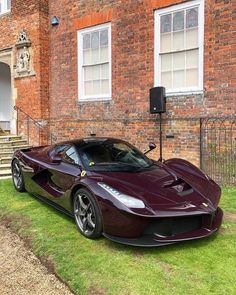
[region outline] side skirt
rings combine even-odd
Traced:
[[[63,213],[72,218],[74,218],[73,214],[72,214],[68,211],[59,205],[50,200],[39,195],[32,194],[30,195],[38,199],[44,203],[48,204],[49,205],[59,211]]]

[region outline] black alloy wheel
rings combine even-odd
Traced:
[[[101,213],[96,201],[92,195],[88,190],[84,189],[79,189],[75,194],[73,201],[73,207],[75,219],[78,228],[82,235],[83,235],[88,238],[93,239],[99,238],[102,234],[102,220]]]
[[[24,180],[22,172],[19,161],[16,159],[15,159],[12,164],[12,178],[14,186],[15,187],[17,191],[22,192],[26,191],[25,190]]]

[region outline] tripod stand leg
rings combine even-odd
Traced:
[[[160,156],[158,161],[162,162],[163,161],[162,152],[163,143],[162,140],[162,113],[159,113],[159,120],[160,118],[159,125],[159,133],[160,139],[159,137],[160,143]]]

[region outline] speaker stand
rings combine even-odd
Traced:
[[[160,156],[158,161],[163,162],[162,151],[163,145],[162,136],[163,138],[162,133],[163,133],[162,128],[162,113],[159,113],[159,135],[160,139],[159,137],[160,147]]]

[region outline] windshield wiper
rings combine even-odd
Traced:
[[[139,171],[143,169],[146,169],[152,166],[153,162],[149,164],[151,165],[145,166],[139,166],[135,164],[131,163],[117,162],[98,162],[100,163],[96,163],[91,167],[102,166],[117,166],[130,167],[135,168],[135,171]]]
[[[147,169],[153,166],[154,164],[154,163],[151,159],[151,163],[147,166],[143,167],[138,167],[138,170],[136,171],[139,171],[143,169]]]
[[[119,163],[115,162],[98,162],[100,163],[95,163],[90,167],[97,166],[102,166],[111,165],[115,165]]]
[[[134,164],[130,163],[118,162],[117,163],[124,165],[122,166],[126,165],[124,166],[130,166],[134,167],[138,170],[147,168],[151,166],[153,164],[146,166],[138,166]]]
[[[131,163],[117,162],[100,162],[98,163],[94,163],[96,164],[92,165],[92,167],[97,166],[106,166],[111,165],[122,166],[120,165],[125,166],[131,166],[137,168],[143,168],[141,167]]]

